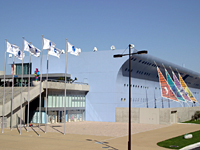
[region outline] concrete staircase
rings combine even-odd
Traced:
[[[12,91],[12,87],[6,87],[5,92],[5,103],[4,116],[9,116],[9,115],[11,112],[11,107]],[[21,103],[21,87],[14,87],[13,97],[13,111],[18,111],[20,109]],[[33,87],[30,87],[30,102],[36,98],[36,97],[40,95],[40,84],[37,85]],[[23,106],[27,105],[28,101],[28,87],[23,87],[22,96],[22,106]],[[0,110],[2,110],[3,104],[3,94],[4,90],[3,87],[0,87]],[[42,89],[41,94],[44,90],[43,89],[43,82],[42,84]],[[2,116],[2,111],[0,111],[0,116]]]

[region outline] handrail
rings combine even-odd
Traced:
[[[83,85],[88,85],[88,83],[83,83],[83,82],[70,82],[70,81],[67,81],[66,83],[71,83],[71,84],[83,84]],[[66,82],[62,80],[54,80],[54,79],[48,79],[47,81],[50,81],[50,82],[61,82],[62,83]],[[45,80],[46,81],[46,80]]]

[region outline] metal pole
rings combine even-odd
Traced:
[[[154,99],[155,107],[153,108],[157,108],[156,103],[156,99],[155,92],[155,88],[154,91]]]
[[[45,132],[46,134],[47,122],[47,107],[48,93],[48,69],[49,55],[49,50],[47,50],[47,70],[46,83],[46,99],[45,106],[46,104],[45,113]]]
[[[29,105],[30,101],[30,66],[31,58],[31,54],[29,51],[29,76],[28,89],[28,104],[27,117],[27,132],[29,132],[29,111],[30,111],[29,109],[30,105],[29,107],[30,103]],[[30,42],[30,44],[31,44],[31,43]]]
[[[146,99],[147,109],[149,107],[148,105],[148,101],[147,92],[147,88],[146,90]]]
[[[41,54],[41,60],[40,73],[40,93],[39,106],[39,137],[40,135],[40,127],[41,115],[40,117],[41,113],[41,96],[42,82],[42,59],[43,55],[42,57],[43,53],[43,34],[42,36],[42,41]]]
[[[4,133],[4,111],[5,107],[4,109],[5,105],[5,79],[6,65],[6,50],[7,44],[7,40],[5,40],[5,51],[4,64],[4,88],[3,99],[3,103],[2,116],[3,116],[2,121],[2,133]]]
[[[67,38],[66,40],[66,48],[65,61],[65,95],[64,108],[64,134],[65,136],[65,131],[66,117],[66,81],[67,67]]]
[[[13,54],[13,69],[12,82],[12,94],[11,107],[11,132],[12,130],[12,123],[13,109],[13,97],[14,93],[13,95],[14,91],[14,69],[15,61],[15,57]]]
[[[129,137],[128,146],[128,150],[131,150],[131,44],[129,44]]]
[[[24,48],[24,38],[23,36],[23,40],[22,51],[22,65],[21,78],[21,100],[20,104],[21,102],[20,109],[20,136],[21,134],[21,128],[22,124],[21,126],[22,122],[22,99],[23,85],[23,62]]]
[[[168,106],[170,109],[170,100],[168,98]]]

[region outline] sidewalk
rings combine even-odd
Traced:
[[[45,127],[41,125],[40,136],[38,136],[38,127],[33,127],[32,130],[29,126],[30,131],[28,132],[23,128],[21,136],[16,128],[11,131],[9,129],[5,129],[3,134],[0,132],[0,149],[3,150],[41,150],[56,150],[54,149],[81,150],[85,149],[88,150],[125,150],[127,149],[128,135],[127,137],[128,129],[128,123],[121,123],[91,122],[72,122],[70,123],[66,123],[66,135],[63,135],[63,124],[56,124],[48,125],[46,135],[43,131]],[[200,129],[200,125],[188,124],[176,124],[168,126],[169,125],[160,125],[138,124],[132,124],[132,149],[137,150],[153,150],[166,149],[164,148],[158,147],[156,143],[160,141],[187,133],[195,131]]]

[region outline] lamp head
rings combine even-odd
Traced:
[[[122,57],[124,55],[120,54],[117,54],[112,56],[115,58]]]
[[[61,54],[65,54],[65,51],[63,50],[62,49]]]
[[[143,51],[138,51],[137,54],[147,54],[149,52],[146,50],[141,50]]]
[[[93,52],[96,52],[97,51],[97,47],[94,47]]]
[[[130,44],[130,48],[133,49],[135,46],[132,44]]]

